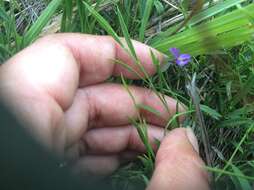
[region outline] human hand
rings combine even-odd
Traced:
[[[19,53],[0,67],[0,96],[34,138],[51,150],[75,162],[75,168],[103,175],[113,172],[124,158],[146,151],[135,129],[130,125],[128,117],[137,118],[140,113],[149,122],[148,134],[151,143],[156,150],[154,139],[161,139],[162,143],[156,157],[156,166],[153,177],[148,189],[208,189],[208,181],[206,172],[202,169],[203,163],[198,154],[198,148],[197,141],[193,133],[188,129],[176,129],[171,132],[163,139],[163,127],[170,116],[174,114],[178,105],[176,101],[169,97],[165,97],[170,111],[166,110],[158,97],[148,89],[132,86],[130,90],[136,101],[154,108],[161,112],[161,118],[145,111],[136,109],[130,96],[121,85],[104,82],[111,76],[118,76],[122,74],[128,78],[134,79],[137,77],[119,65],[113,63],[114,59],[120,59],[142,75],[142,74],[125,51],[110,37],[103,37],[77,34],[58,34],[42,38],[29,47]],[[150,55],[150,48],[138,42],[133,43],[140,61],[149,75],[155,74],[155,70]],[[160,61],[164,58],[157,52],[153,50]],[[178,111],[184,111],[181,106]]]

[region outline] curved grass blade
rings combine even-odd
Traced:
[[[247,6],[240,9],[242,10],[235,10],[231,12],[213,19],[213,20],[188,29],[180,33],[174,35],[170,37],[163,37],[159,39],[152,44],[153,47],[166,54],[168,54],[168,48],[173,47],[178,48],[185,53],[190,54],[194,56],[205,54],[210,54],[217,50],[233,47],[241,44],[253,38],[254,29],[254,25],[251,21],[248,15],[244,14],[243,11],[244,10],[250,13],[254,11],[254,3]]]
[[[205,166],[206,169],[211,172],[217,173],[221,175],[225,175],[234,176],[240,178],[246,179],[249,180],[254,181],[254,177],[253,176],[249,176],[238,174],[240,173],[235,173],[231,172],[216,168],[209,167]]]
[[[237,146],[234,151],[230,158],[227,162],[227,163],[222,170],[224,172],[219,173],[219,174],[215,179],[215,181],[217,181],[230,165],[231,165],[234,158],[242,145],[250,133],[253,132],[254,126],[254,124],[252,124],[247,130],[241,140],[237,145]]]
[[[249,182],[246,178],[243,178],[237,177],[237,179],[240,185],[241,189],[246,190],[253,190]],[[237,176],[245,176],[241,170],[234,165],[232,164],[231,166],[235,174],[237,174]]]
[[[107,21],[92,7],[85,2],[83,2],[83,3],[91,14],[92,14],[104,30],[110,35],[123,47],[123,45],[121,41],[120,40],[119,36],[117,34]]]
[[[142,43],[144,40],[145,36],[145,32],[148,22],[152,9],[152,8],[154,4],[154,0],[147,0],[146,3],[145,9],[141,22],[141,26],[139,30],[139,39]]]
[[[180,27],[176,27],[178,28],[171,34],[173,35],[177,33],[179,31],[190,21],[192,17],[198,13],[202,8],[204,3],[204,0],[197,0],[195,5],[189,16],[187,17],[183,23],[178,26]]]
[[[245,1],[247,0],[226,0],[228,1],[223,1],[205,10],[204,10],[192,17],[189,23],[189,26],[192,26],[203,21],[205,21],[204,20],[216,15],[216,14],[221,13],[221,12],[226,10],[236,5]]]
[[[42,30],[46,25],[50,19],[59,7],[61,5],[62,1],[63,0],[52,0],[49,4],[47,8],[45,9],[37,20],[31,27],[24,36],[23,38],[23,42],[22,46],[24,47],[28,45],[34,41],[39,35]]]
[[[9,17],[6,12],[1,6],[0,9],[0,19],[4,19],[2,20],[7,21],[9,20]]]
[[[133,58],[135,58],[136,61],[138,61],[138,59],[134,48],[129,34],[128,30],[122,15],[118,7],[117,8],[117,13],[120,25],[125,39],[131,54]]]

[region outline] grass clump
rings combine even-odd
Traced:
[[[116,80],[122,81],[127,91],[130,83],[153,89],[163,102],[164,98],[159,93],[168,95],[185,104],[188,108],[185,114],[187,119],[182,126],[191,126],[195,131],[198,137],[201,150],[201,155],[207,164],[207,168],[214,176],[214,187],[226,189],[253,189],[254,175],[254,71],[254,1],[243,0],[196,1],[196,4],[191,1],[147,0],[132,1],[128,0],[100,0],[96,1],[88,0],[68,1],[70,0],[33,1],[37,17],[31,15],[33,11],[24,4],[25,0],[15,1],[0,1],[0,64],[31,43],[41,35],[46,26],[57,26],[57,31],[66,32],[77,32],[102,35],[111,35],[122,47],[126,49],[140,67],[141,71],[146,74],[136,55],[130,39],[135,39],[148,44],[166,54],[172,61],[172,56],[167,49],[174,47],[179,48],[181,52],[193,55],[192,61],[187,67],[181,68],[173,64],[166,64],[164,70],[160,70],[158,62],[151,53],[158,72],[156,76],[137,81],[132,81],[121,78]],[[147,141],[146,122],[140,117],[138,121],[132,121],[147,149],[147,154],[143,156],[136,162],[123,167],[113,176],[115,188],[134,189],[133,184],[139,184],[144,188],[148,182],[153,170],[154,154]],[[178,117],[182,114],[178,113],[169,120],[166,129],[171,129],[179,126]],[[143,105],[137,105],[137,110],[141,108],[159,115],[157,111]],[[125,47],[121,42],[118,36],[123,36],[127,43]],[[53,19],[60,16],[60,23]]]

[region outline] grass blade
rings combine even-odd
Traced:
[[[254,124],[252,124],[248,129],[245,134],[242,138],[240,142],[238,144],[230,158],[228,162],[227,160],[227,164],[224,166],[223,171],[225,171],[228,167],[229,166],[232,164],[232,161],[239,150],[241,146],[248,136],[250,132],[254,129]],[[221,172],[216,178],[215,180],[217,181],[221,176],[223,173]]]
[[[73,1],[68,0],[64,0],[64,11],[62,19],[61,28],[61,32],[70,32],[72,27],[72,22],[73,6]]]
[[[205,20],[206,19],[211,18],[213,16],[234,6],[247,0],[226,0],[228,1],[223,1],[213,6],[212,7],[205,10],[192,17],[192,18],[189,23],[189,26],[192,26],[200,22]]]
[[[149,106],[142,104],[137,104],[137,107],[140,109],[142,109],[148,112],[152,113],[158,117],[160,118],[161,117],[161,113],[157,110]]]
[[[241,189],[246,190],[253,190],[250,184],[247,179],[243,178],[237,177],[238,182],[239,181]],[[237,176],[245,176],[240,169],[236,167],[236,166],[232,164],[231,166],[234,172]]]
[[[140,30],[139,31],[139,39],[142,43],[144,40],[145,36],[145,32],[147,25],[152,9],[152,8],[154,4],[154,0],[147,0],[146,3],[144,13],[142,17]]]
[[[89,11],[95,18],[104,30],[110,35],[122,46],[123,46],[122,42],[120,40],[119,36],[117,34],[107,21],[92,7],[85,2],[83,2],[86,7]]]
[[[2,20],[7,21],[9,20],[9,17],[5,11],[1,6],[0,9],[0,19],[4,19]]]
[[[213,118],[217,120],[218,120],[223,116],[220,114],[215,110],[205,105],[200,105],[201,111],[202,111],[207,114],[211,116]]]
[[[214,172],[218,173],[222,175],[222,174],[225,175],[234,176],[240,178],[246,179],[249,180],[254,181],[254,177],[253,176],[249,176],[238,174],[240,173],[235,173],[223,170],[217,168],[205,167],[208,171],[213,172]]]
[[[117,8],[117,12],[119,20],[120,25],[125,39],[131,54],[135,59],[137,62],[138,60],[138,59],[134,48],[129,34],[127,27],[125,23],[122,15],[118,7]]]
[[[37,20],[31,27],[24,36],[23,39],[23,47],[25,47],[35,40],[39,35],[43,28],[45,27],[49,20],[53,15],[59,7],[61,5],[62,1],[63,0],[52,0],[48,6],[43,12]]]
[[[247,41],[251,40],[254,32],[254,26],[250,19],[249,15],[244,13],[247,12],[249,13],[254,11],[254,3],[247,6],[240,9],[242,10],[235,10],[231,12],[224,15],[218,17],[206,23],[187,29],[184,31],[174,35],[170,37],[165,36],[157,39],[151,45],[155,48],[164,53],[169,55],[168,48],[173,47],[180,48],[181,52],[188,53],[194,56],[198,55],[214,53],[214,51],[227,48],[233,47],[241,44]]]

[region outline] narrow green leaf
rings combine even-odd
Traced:
[[[222,1],[215,5],[207,9],[202,11],[196,15],[192,17],[192,18],[189,23],[190,26],[192,26],[204,20],[216,15],[217,14],[223,12],[221,11],[225,11],[230,8],[236,5],[245,1],[247,0],[228,0],[226,1]]]
[[[142,76],[134,69],[132,67],[125,63],[120,60],[114,60],[114,63],[117,64],[118,64],[122,66],[126,69],[131,73],[135,75],[137,78],[141,79],[146,82],[146,79]]]
[[[165,36],[158,37],[155,41],[154,39],[152,46],[162,52],[169,55],[168,48],[173,47],[179,48],[183,53],[188,53],[194,56],[198,55],[214,53],[217,50],[229,48],[239,45],[249,40],[253,39],[254,25],[249,15],[244,13],[247,12],[249,13],[254,12],[254,4],[249,5],[238,10],[235,10],[226,14],[219,16],[211,21],[199,25],[185,30],[179,33],[169,37]]]
[[[236,119],[231,119],[225,120],[219,123],[218,126],[218,127],[222,128],[227,127],[237,127],[245,125],[248,125],[253,123],[253,120],[252,119],[238,118]]]
[[[122,76],[124,75],[121,75],[121,79],[124,87],[130,96],[136,108],[136,104],[137,105],[134,97],[129,89],[128,85],[124,77]]]
[[[254,73],[250,74],[250,75],[247,81],[244,83],[242,88],[240,92],[239,90],[239,94],[238,92],[236,96],[235,94],[235,97],[233,101],[233,105],[235,105],[240,101],[245,98],[245,97],[253,86],[254,80]]]
[[[117,12],[119,20],[120,25],[125,39],[131,54],[135,59],[137,61],[138,59],[134,48],[132,42],[127,28],[122,15],[118,7],[117,8]]]
[[[6,55],[10,56],[13,54],[2,44],[0,44],[0,52],[3,53],[8,54]]]
[[[89,11],[95,18],[104,30],[110,35],[123,47],[123,45],[121,41],[120,40],[119,36],[117,34],[107,21],[93,8],[85,2],[83,1],[84,4]]]
[[[152,9],[152,8],[154,4],[154,0],[146,0],[146,3],[144,12],[141,22],[141,26],[139,32],[139,39],[142,43],[144,41],[145,33],[145,32],[147,25]]]
[[[73,24],[72,26],[73,6],[73,1],[71,0],[64,0],[64,4],[63,2],[64,7],[62,20],[61,27],[61,32],[70,32],[72,30]]]
[[[249,182],[246,178],[242,177],[241,178],[239,177],[236,179],[239,181],[241,189],[246,190],[253,190]],[[237,177],[238,176],[245,176],[240,169],[236,167],[236,166],[232,164],[231,166],[233,170]]]
[[[254,179],[254,177],[253,176],[249,176],[243,175],[238,174],[224,170],[216,168],[209,167],[205,166],[205,168],[209,171],[214,172],[221,176],[222,175],[226,175],[235,176],[239,178],[247,179],[253,181]]]
[[[159,117],[161,117],[161,113],[153,108],[149,106],[142,104],[137,104],[137,107],[140,109],[142,109],[154,114]]]
[[[246,131],[244,135],[241,139],[241,140],[237,145],[237,146],[232,154],[230,158],[227,162],[223,169],[223,171],[227,171],[226,170],[228,167],[229,166],[231,165],[234,158],[242,145],[244,141],[245,141],[249,134],[254,128],[254,124],[251,124],[247,130]],[[223,173],[222,172],[215,178],[215,182],[216,181],[220,178]]]
[[[201,110],[205,113],[209,115],[213,118],[217,120],[218,120],[223,116],[217,112],[217,111],[205,105],[200,105]]]
[[[80,24],[82,34],[84,31],[85,33],[85,17],[84,19],[85,13],[83,12],[85,12],[83,8],[82,0],[77,0],[78,14],[79,14]]]
[[[39,35],[42,30],[46,25],[50,19],[56,11],[61,4],[62,2],[62,0],[52,0],[47,7],[42,13],[35,23],[33,24],[24,36],[23,39],[23,47],[27,46],[28,45],[34,41]]]
[[[157,14],[162,14],[165,9],[163,5],[159,0],[155,0],[154,3],[154,7],[155,5],[156,11],[159,13]]]
[[[7,21],[9,20],[9,17],[4,9],[0,6],[0,19],[4,19],[2,20]]]

